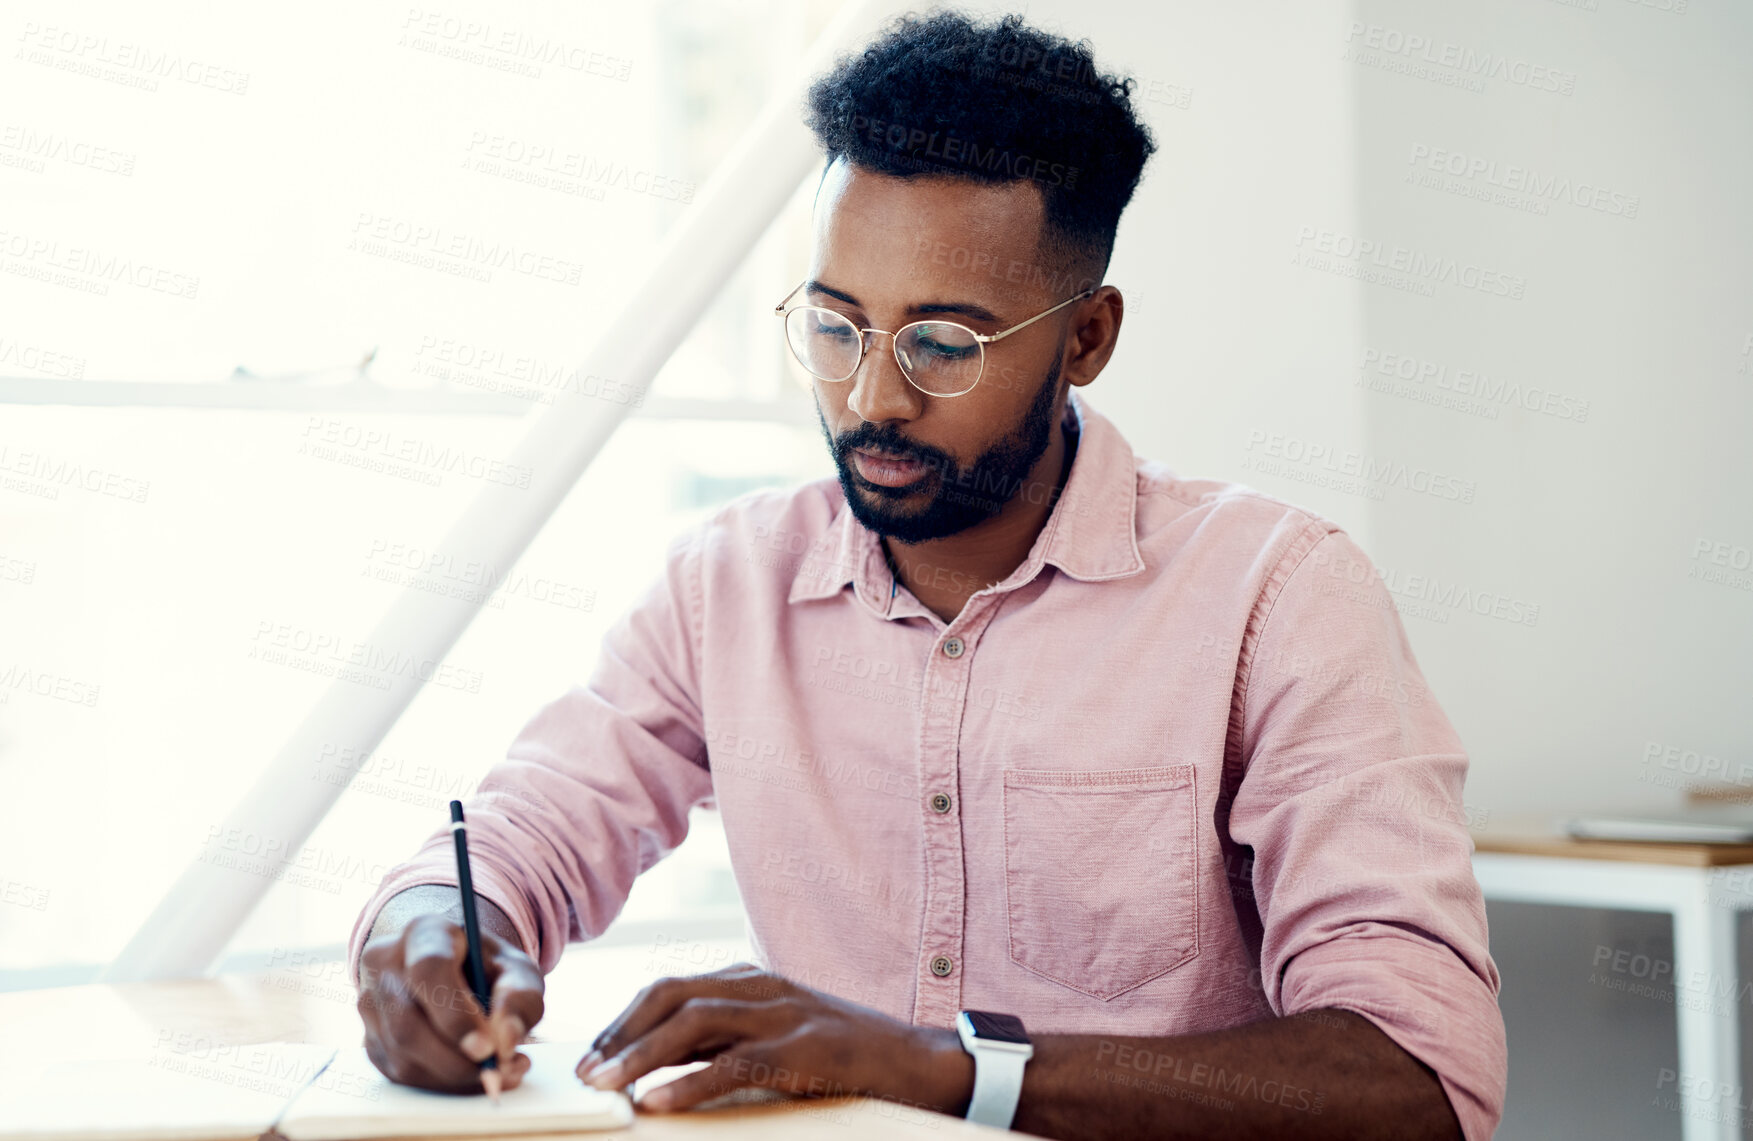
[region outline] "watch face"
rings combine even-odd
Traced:
[[[1021,1020],[1013,1015],[968,1010],[961,1013],[968,1019],[976,1039],[986,1041],[1005,1042],[1017,1044],[1028,1044],[1029,1040]]]

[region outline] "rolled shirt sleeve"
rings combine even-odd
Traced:
[[[618,916],[636,877],[680,844],[687,834],[690,810],[713,795],[699,701],[700,531],[697,527],[669,544],[663,572],[605,636],[596,666],[586,685],[574,685],[531,717],[465,803],[472,877],[477,894],[499,906],[514,923],[520,941],[546,974],[556,965],[568,941],[594,938]],[[349,976],[356,985],[363,946],[385,902],[403,889],[422,884],[457,884],[454,847],[448,823],[438,827],[409,860],[392,868],[355,921],[348,947]]]
[[[1508,1071],[1504,1025],[1497,1003],[1501,980],[1489,953],[1483,896],[1471,867],[1472,847],[1462,797],[1468,763],[1464,748],[1418,669],[1391,596],[1372,564],[1346,533],[1322,525],[1298,539],[1263,597],[1264,615],[1241,663],[1246,685],[1238,716],[1244,772],[1229,814],[1230,835],[1252,849],[1251,883],[1262,922],[1261,975],[1268,1003],[1280,1016],[1334,1006],[1361,1013],[1438,1075],[1468,1141],[1486,1141],[1501,1119]]]

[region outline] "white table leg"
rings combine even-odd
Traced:
[[[1680,1082],[1678,1086],[1683,1141],[1741,1141],[1741,1117],[1745,1098],[1740,1079],[1738,1029],[1739,997],[1736,943],[1736,911],[1712,894],[1712,872],[1706,869],[1678,896],[1674,909],[1674,964]]]

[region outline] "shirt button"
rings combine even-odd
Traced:
[[[958,658],[964,652],[964,644],[959,637],[953,636],[945,641],[942,648],[945,655],[951,658]]]
[[[946,956],[938,956],[932,960],[930,966],[934,974],[940,977],[949,975],[953,968],[953,961]]]
[[[933,795],[930,799],[930,805],[933,810],[940,814],[949,812],[952,806],[952,801],[948,794],[940,792]]]

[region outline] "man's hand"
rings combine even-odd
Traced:
[[[865,1007],[800,986],[744,963],[694,978],[663,978],[648,986],[598,1038],[578,1068],[579,1076],[598,1088],[621,1088],[654,1069],[704,1060],[713,1063],[651,1092],[639,1104],[653,1110],[684,1109],[744,1087],[759,1087],[802,1096],[870,1095],[958,1115],[965,1111],[973,1086],[973,1065],[953,1030],[914,1026]]]
[[[395,934],[376,937],[364,947],[360,961],[360,988],[357,1006],[365,1027],[365,1046],[370,1060],[387,1078],[400,1083],[453,1094],[483,1092],[478,1063],[496,1052],[504,1089],[516,1088],[529,1068],[529,1058],[514,1049],[543,1015],[544,979],[536,965],[519,947],[485,929],[481,931],[482,960],[490,991],[491,1018],[484,1016],[466,977],[467,942],[463,926],[442,914],[424,914],[411,920]]]

